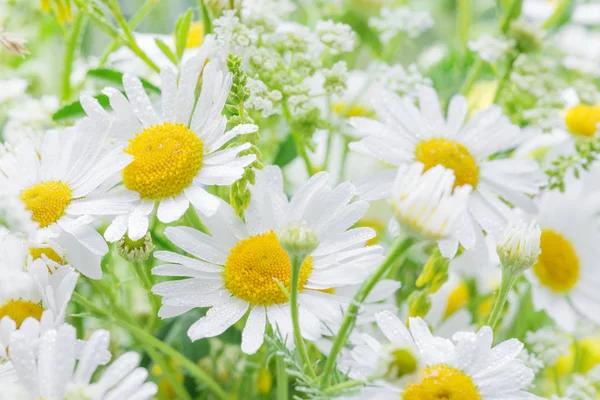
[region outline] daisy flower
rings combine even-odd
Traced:
[[[102,236],[92,227],[93,216],[108,215],[117,215],[132,209],[130,202],[136,198],[132,195],[116,195],[119,189],[111,189],[113,176],[130,162],[133,158],[118,148],[105,148],[106,130],[96,126],[88,119],[83,119],[77,125],[62,132],[50,131],[46,134],[40,152],[36,151],[32,141],[24,140],[0,160],[0,184],[4,196],[12,197],[28,211],[36,229],[28,234],[37,241],[51,243],[63,250],[65,259],[68,263],[90,278],[99,279],[102,275],[100,264],[101,257],[108,252],[108,247]]]
[[[574,186],[570,186],[566,192],[550,191],[544,194],[540,202],[540,212],[537,219],[541,231],[540,244],[541,252],[535,265],[525,274],[533,285],[532,294],[533,303],[537,310],[543,310],[565,331],[574,332],[579,314],[600,325],[598,310],[600,303],[597,290],[600,280],[597,271],[597,262],[600,257],[600,250],[598,246],[600,236],[593,208],[586,204],[582,189],[576,186],[579,182],[573,182]]]
[[[451,340],[433,336],[424,321],[419,318],[411,318],[409,322],[410,330],[392,313],[385,311],[376,315],[377,324],[390,343],[383,344],[372,338],[365,340],[363,344],[355,346],[342,364],[355,379],[364,379],[368,376],[380,376],[372,385],[361,390],[361,398],[374,398],[380,400],[419,400],[427,398],[442,398],[466,400],[529,399],[540,398],[523,390],[533,382],[534,374],[518,357],[523,349],[523,344],[514,338],[492,347],[493,333],[489,327],[485,326],[476,333],[468,332],[456,332]]]
[[[133,157],[133,161],[121,169],[123,184],[126,189],[122,196],[140,196],[131,213],[117,217],[105,232],[106,239],[111,242],[119,241],[126,233],[132,241],[140,240],[148,230],[149,215],[158,203],[157,216],[160,221],[170,223],[180,218],[188,208],[190,203],[207,214],[214,213],[219,203],[218,198],[205,191],[203,185],[230,185],[241,177],[245,167],[255,161],[256,155],[238,155],[250,147],[249,143],[218,150],[227,142],[239,135],[256,132],[257,126],[249,124],[242,124],[225,133],[227,119],[222,113],[232,82],[232,74],[220,70],[213,61],[205,65],[209,50],[202,48],[199,53],[184,64],[178,81],[173,69],[166,68],[161,71],[162,105],[162,116],[156,113],[139,79],[135,76],[124,74],[123,81],[127,98],[118,90],[111,88],[105,89],[113,110],[112,114],[107,113],[93,98],[82,96],[82,106],[97,126],[108,126],[112,138],[124,144],[123,156]],[[201,75],[203,83],[199,98],[196,102],[195,89]]]
[[[520,130],[505,117],[498,106],[492,106],[478,113],[463,125],[468,112],[467,101],[463,96],[453,96],[448,108],[448,117],[444,118],[437,94],[433,88],[421,86],[418,109],[408,98],[401,98],[390,92],[383,93],[375,109],[381,121],[358,117],[350,119],[355,130],[365,138],[349,145],[353,150],[379,159],[395,167],[418,162],[424,165],[424,171],[440,165],[455,172],[454,189],[467,185],[471,186],[473,191],[468,200],[467,209],[457,221],[456,233],[458,241],[454,240],[444,249],[445,256],[455,253],[459,242],[466,248],[473,248],[476,238],[476,231],[482,229],[490,233],[499,233],[511,216],[511,209],[502,199],[525,210],[534,210],[534,203],[529,197],[537,192],[543,177],[536,163],[531,160],[500,159],[488,160],[491,155],[515,147],[519,140]],[[372,188],[391,187],[395,174],[394,170],[381,173],[372,179]]]
[[[323,331],[328,332],[341,322],[344,308],[351,299],[337,294],[337,288],[362,282],[382,260],[380,246],[363,246],[376,235],[371,228],[351,228],[367,210],[368,204],[363,201],[352,202],[355,193],[351,183],[343,183],[333,188],[327,185],[328,174],[324,172],[314,175],[289,201],[284,192],[281,170],[277,167],[268,167],[256,173],[256,183],[251,189],[251,201],[245,213],[245,222],[237,216],[229,205],[223,202],[213,216],[204,215],[203,221],[212,236],[187,227],[170,227],[165,230],[166,237],[192,257],[164,251],[155,252],[155,258],[171,263],[153,268],[154,275],[189,277],[183,280],[160,283],[153,288],[153,292],[164,297],[159,316],[174,317],[197,307],[211,307],[205,316],[192,325],[187,334],[193,340],[219,335],[249,312],[242,335],[242,351],[254,354],[262,344],[267,321],[292,345],[292,323],[288,298],[280,286],[290,289],[291,265],[288,255],[279,243],[279,235],[291,228],[300,226],[314,234],[319,243],[302,264],[299,279],[299,313],[303,336],[309,340],[317,340]]]
[[[94,400],[123,399],[138,400],[149,399],[157,393],[157,386],[153,383],[145,383],[149,373],[143,368],[136,367],[140,361],[139,354],[131,352],[123,354],[108,367],[96,382],[91,383],[91,379],[98,366],[102,364],[101,356],[108,349],[110,336],[109,332],[102,330],[95,331],[86,344],[78,362],[76,356],[76,335],[75,328],[67,324],[63,324],[59,328],[43,332],[38,345],[33,344],[21,333],[13,333],[11,340],[11,359],[19,382],[5,385],[13,392],[11,399],[33,400],[38,399],[77,399]],[[0,399],[9,399],[0,393]]]
[[[75,287],[79,275],[69,266],[62,266],[55,270],[40,257],[33,259],[32,254],[36,255],[39,248],[28,248],[26,241],[13,235],[7,235],[0,238],[0,361],[7,359],[7,348],[10,336],[17,329],[30,338],[38,337],[40,331],[56,327],[64,321],[67,306]]]

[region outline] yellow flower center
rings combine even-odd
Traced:
[[[280,245],[275,233],[271,231],[263,234],[252,236],[237,243],[230,253],[225,264],[223,275],[225,286],[234,296],[254,305],[268,305],[285,303],[289,300],[282,290],[277,281],[289,291],[291,278],[291,263],[287,253]],[[301,267],[298,288],[301,293],[312,271],[312,257],[307,257]]]
[[[415,151],[415,158],[424,165],[424,172],[438,165],[454,171],[455,179],[454,188],[464,185],[471,185],[474,189],[477,185],[479,176],[479,167],[476,161],[467,148],[463,144],[444,138],[433,138],[422,141],[418,144]]]
[[[123,171],[123,182],[128,189],[138,192],[142,198],[156,200],[178,195],[191,184],[202,165],[204,145],[201,139],[183,124],[167,122],[159,125],[154,125],[145,129],[130,140],[129,145],[124,151],[135,158]]]
[[[362,105],[358,104],[350,104],[342,102],[332,104],[332,109],[334,113],[342,117],[348,118],[353,117],[371,117],[375,114],[372,109]]]
[[[40,320],[44,310],[40,305],[24,300],[11,300],[0,307],[0,321],[3,317],[7,316],[13,320],[16,324],[18,329],[26,319],[30,317]]]
[[[186,42],[186,48],[189,49],[200,47],[203,43],[204,33],[204,28],[202,22],[193,22],[190,26]]]
[[[481,396],[471,377],[456,369],[443,364],[439,364],[426,369],[424,378],[418,383],[409,385],[401,396],[402,400],[481,400]]]
[[[540,244],[541,252],[536,263],[533,268],[541,283],[557,293],[563,293],[569,291],[578,282],[580,269],[579,258],[571,242],[561,234],[548,229],[543,229],[540,238]]]
[[[598,129],[597,126],[600,122],[600,105],[592,106],[581,104],[568,110],[565,117],[565,121],[566,125],[571,132],[587,137],[593,137],[596,133]]]
[[[33,260],[40,259],[44,255],[49,259],[59,264],[64,264],[65,262],[63,258],[50,247],[45,247],[35,248],[31,247],[30,250],[30,254]]]
[[[465,282],[461,282],[456,288],[451,291],[449,295],[445,312],[444,317],[445,318],[449,317],[457,311],[465,307],[468,303],[470,296],[467,284]]]
[[[72,191],[66,183],[59,181],[46,181],[34,185],[23,190],[20,194],[20,199],[24,204],[26,209],[32,213],[32,219],[39,224],[41,228],[45,228],[55,222],[63,216],[72,199]]]

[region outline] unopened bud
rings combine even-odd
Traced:
[[[502,234],[497,246],[497,250],[503,269],[509,269],[516,273],[521,273],[530,268],[536,263],[541,252],[540,247],[540,242],[541,230],[534,220],[528,225],[521,221],[515,223],[509,223]]]
[[[126,235],[117,242],[117,252],[121,257],[130,262],[136,262],[145,261],[150,255],[154,248],[154,245],[149,231],[144,237],[136,241],[133,241]]]
[[[441,286],[448,280],[448,269],[450,260],[442,256],[438,248],[432,255],[424,267],[416,282],[418,289],[429,285],[429,292],[434,293],[438,291]]]
[[[531,22],[521,19],[520,19],[513,22],[510,27],[510,36],[516,43],[517,50],[521,53],[531,53],[540,49],[542,45],[545,34],[544,30]]]
[[[285,230],[281,234],[279,238],[280,243],[284,250],[286,250],[289,254],[303,259],[318,247],[319,241],[315,232],[310,228],[304,225],[300,225],[292,224]]]

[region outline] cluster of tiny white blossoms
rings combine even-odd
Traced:
[[[600,163],[600,7],[588,1],[524,1],[244,0],[131,0],[9,0],[0,3],[0,227],[0,400],[290,399],[465,400],[588,400],[600,398]]]

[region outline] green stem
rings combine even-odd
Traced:
[[[131,29],[135,29],[146,17],[150,12],[161,0],[146,0],[146,1],[133,16],[129,21],[128,24],[131,28]],[[108,61],[108,57],[121,45],[121,39],[113,39],[109,44],[105,50],[100,58],[99,65],[100,67],[104,65]]]
[[[160,367],[163,374],[165,378],[172,386],[176,394],[178,399],[187,400],[192,400],[191,396],[190,396],[182,382],[177,379],[176,374],[173,368],[169,363],[167,359],[152,347],[148,347],[145,349],[152,360]]]
[[[459,39],[462,48],[466,51],[469,38],[469,34],[472,17],[472,5],[471,0],[458,0],[458,17],[457,21],[458,25]]]
[[[573,0],[561,0],[556,6],[554,11],[552,15],[547,19],[543,25],[543,29],[549,29],[555,26],[561,19],[570,6]]]
[[[357,380],[349,380],[339,384],[331,386],[323,391],[327,394],[334,394],[341,391],[359,386],[361,386],[365,384],[365,382]]]
[[[120,318],[113,318],[116,316],[111,311],[97,306],[76,292],[73,295],[73,300],[77,302],[90,311],[106,319],[115,323],[130,333],[134,339],[138,341],[144,348],[151,347],[159,351],[165,355],[179,362],[182,367],[187,370],[189,374],[203,384],[220,399],[225,400],[229,399],[226,393],[214,379],[203,370],[195,363],[173,348],[159,339],[156,338],[137,325]]]
[[[159,297],[152,293],[153,284],[149,266],[145,263],[141,262],[136,262],[133,266],[134,270],[139,282],[142,287],[146,292],[150,304],[152,309],[146,328],[151,331],[153,330],[157,321],[157,317],[161,304]]]
[[[311,378],[316,378],[306,346],[306,345],[302,336],[299,322],[298,295],[298,289],[300,270],[305,257],[299,257],[296,255],[290,255],[292,265],[291,270],[290,304],[293,328],[294,340],[302,361],[307,372]]]
[[[201,10],[203,22],[203,26],[205,35],[212,33],[213,29],[212,23],[209,11],[205,4],[205,0],[198,0],[199,5],[199,9]],[[233,5],[232,5],[231,9],[234,9]]]
[[[506,34],[510,27],[511,22],[519,15],[524,0],[513,0],[506,10],[502,17],[500,26],[500,30],[502,34]]]
[[[340,329],[325,363],[324,371],[321,377],[321,383],[323,387],[328,385],[336,363],[337,357],[346,343],[350,333],[354,326],[360,308],[362,304],[375,285],[380,281],[389,269],[412,245],[414,241],[412,238],[398,238],[394,244],[387,257],[369,279],[362,285],[349,306]]]
[[[209,232],[208,228],[203,224],[195,209],[194,209],[192,205],[189,206],[185,213],[185,217],[190,227],[197,229],[204,233],[208,234]]]
[[[121,28],[125,36],[127,46],[155,72],[160,72],[160,68],[153,62],[139,46],[136,41],[132,30],[130,26],[122,14],[119,6],[116,0],[112,0],[110,8],[115,19],[117,23]]]
[[[63,68],[62,72],[61,81],[60,98],[63,103],[69,100],[71,96],[71,84],[70,82],[76,50],[80,41],[81,33],[84,26],[85,17],[83,13],[78,12],[73,23],[66,45],[64,56]]]
[[[490,326],[493,330],[499,321],[505,304],[508,298],[508,296],[512,287],[519,277],[519,274],[514,273],[510,268],[503,268],[501,283],[496,295],[492,310],[487,322],[486,325]]]
[[[504,89],[506,85],[510,79],[510,76],[513,70],[514,64],[516,60],[517,56],[513,55],[514,56],[510,56],[506,70],[504,74],[498,82],[497,88],[494,96],[493,103],[497,103],[500,99],[503,93]]]
[[[462,86],[460,92],[464,95],[468,95],[473,85],[477,80],[482,71],[484,65],[484,61],[480,58],[477,58],[473,65],[472,65]]]
[[[282,355],[276,355],[276,369],[277,387],[276,392],[277,396],[277,400],[288,400],[288,380],[285,361]]]

